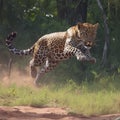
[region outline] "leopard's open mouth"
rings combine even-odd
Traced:
[[[84,44],[87,49],[90,49],[94,44],[94,42],[92,41],[86,41]]]

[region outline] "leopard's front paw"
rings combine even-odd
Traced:
[[[82,61],[86,61],[86,59],[87,61],[86,56],[77,56],[77,60]]]
[[[89,61],[91,62],[89,63],[95,64],[96,63],[96,59],[95,58],[91,58]]]

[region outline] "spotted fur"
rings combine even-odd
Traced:
[[[15,48],[12,44],[12,42],[16,36],[16,34],[17,33],[13,32],[9,35],[8,36],[6,40],[6,45],[10,51],[14,54],[21,55],[29,55],[31,54],[33,56],[31,61],[30,62],[31,73],[32,77],[35,77],[35,84],[38,84],[38,81],[44,74],[45,73],[53,69],[57,64],[63,60],[69,59],[70,57],[75,56],[76,56],[77,59],[81,61],[89,61],[94,63],[96,60],[91,55],[89,49],[93,46],[96,35],[98,24],[93,25],[89,23],[78,23],[78,24],[74,26],[69,28],[67,31],[61,32],[57,32],[48,34],[41,37],[31,48],[24,50],[19,50]],[[42,68],[37,72],[36,66],[42,66],[43,64],[43,68]]]

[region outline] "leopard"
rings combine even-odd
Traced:
[[[83,61],[81,62],[87,61],[91,63],[96,63],[96,59],[91,55],[90,50],[94,45],[95,43],[96,36],[99,23],[94,24],[88,23],[80,23],[79,21],[79,23],[73,26],[69,27],[66,31],[56,32],[51,33],[44,35],[37,40],[30,48],[22,50],[15,48],[12,42],[16,37],[17,33],[15,32],[10,33],[7,37],[6,40],[6,45],[10,52],[11,52],[14,54],[22,56],[25,55],[31,55],[32,57],[32,58],[29,63],[31,74],[31,75],[34,79],[34,84],[37,85],[39,84],[39,80],[43,77],[44,74],[54,69],[61,61],[69,59],[74,56],[78,59],[76,60]]]

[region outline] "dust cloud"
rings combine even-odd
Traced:
[[[32,77],[31,77],[30,73],[30,69],[29,68],[25,68],[25,70],[20,70],[17,68],[12,68],[11,70],[10,77],[8,74],[8,70],[7,69],[0,66],[0,84],[7,85],[8,85],[8,86],[12,84],[16,84],[18,86],[34,86]]]

